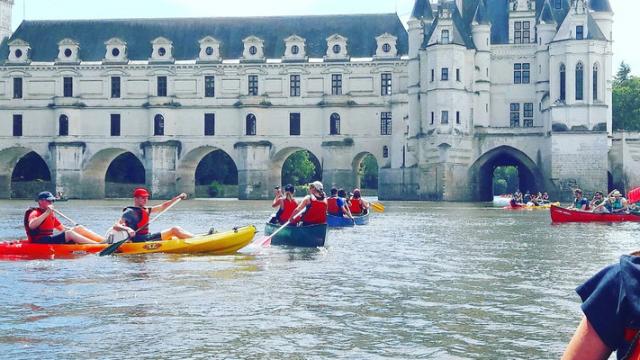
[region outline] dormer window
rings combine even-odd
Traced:
[[[64,50],[64,53],[65,57],[69,58],[73,55],[73,51],[70,49],[68,48]]]
[[[244,45],[243,60],[248,61],[264,61],[264,41],[256,36],[249,36],[243,40]]]
[[[106,48],[106,52],[104,62],[110,62],[125,63],[127,62],[126,53],[126,48],[127,44],[122,40],[117,38],[113,38],[105,42]]]
[[[67,63],[72,63],[79,62],[79,44],[71,39],[63,39],[58,43],[59,51],[58,57],[56,62]]]
[[[151,42],[153,50],[152,51],[152,55],[150,61],[161,62],[173,62],[174,60],[172,54],[173,46],[171,41],[167,39],[162,37],[158,37]]]
[[[116,48],[112,49],[112,53],[111,51],[113,57],[118,57],[120,54],[120,50]]]
[[[449,30],[442,30],[441,35],[441,43],[444,44],[449,44],[450,42],[450,35]]]
[[[200,52],[198,61],[203,62],[220,62],[220,42],[211,36],[207,36],[199,41],[200,47]]]
[[[347,43],[348,39],[338,34],[335,34],[327,38],[327,51],[325,59],[328,60],[344,60],[348,59],[347,47]]]
[[[562,9],[562,0],[553,0],[554,4],[554,8],[560,10],[558,9]]]
[[[583,40],[584,38],[584,26],[576,26],[576,40]]]
[[[285,39],[285,51],[284,55],[283,60],[288,61],[302,61],[306,59],[305,48],[305,39],[296,35],[292,35]]]
[[[397,55],[397,50],[396,46],[397,42],[397,37],[394,36],[388,33],[384,33],[376,38],[377,44],[377,48],[375,58],[395,58]]]
[[[29,55],[30,47],[29,43],[19,39],[16,39],[8,43],[9,48],[8,63],[19,63],[23,64],[29,62]]]

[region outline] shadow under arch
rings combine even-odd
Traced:
[[[120,186],[114,184],[109,186],[109,194],[107,194],[107,176],[110,171],[116,171],[111,167],[118,158],[122,156],[126,157],[122,162],[123,170],[129,171],[133,173],[139,174],[140,170],[146,172],[143,161],[138,156],[127,150],[119,148],[111,148],[101,150],[90,158],[84,166],[82,175],[83,183],[83,190],[84,198],[93,199],[102,199],[109,195],[114,196],[130,197],[132,188],[146,184],[146,174],[145,172],[143,182],[138,184],[130,183],[124,183]],[[134,177],[140,177],[139,175]]]
[[[235,185],[238,185],[238,175],[237,162],[230,153],[218,147],[206,145],[208,146],[202,146],[192,150],[181,159],[178,166],[176,182],[176,189],[178,193],[186,192],[189,196],[198,195],[197,184],[199,171],[203,170],[201,166],[203,161],[209,156],[215,153],[220,152],[228,157],[227,162],[231,172],[235,172]],[[240,195],[237,192],[235,196]]]
[[[353,170],[354,174],[354,187],[359,188],[378,189],[379,167],[380,163],[376,156],[369,152],[363,151],[355,156],[352,165]],[[375,162],[375,168],[378,169],[375,175],[375,179],[363,179],[366,175],[361,173],[363,163],[368,157],[372,158]],[[370,187],[374,185],[374,187]]]
[[[50,169],[46,162],[41,155],[28,148],[22,147],[12,147],[0,151],[0,198],[7,199],[11,198],[16,189],[13,189],[12,183],[29,181],[30,175],[26,178],[21,173],[28,173],[20,169],[27,169],[19,164],[23,159],[27,162],[22,162],[26,166],[36,163],[38,169],[37,174],[42,174],[45,179],[38,179],[42,182],[37,187],[39,191],[46,190],[53,191],[53,185],[51,182],[51,174]],[[34,194],[30,194],[26,197],[32,198]],[[21,198],[20,194],[14,194]]]
[[[470,197],[473,201],[493,201],[493,178],[494,170],[500,166],[514,166],[518,168],[519,179],[520,183],[520,189],[523,193],[528,190],[532,192],[544,191],[543,176],[538,166],[523,152],[515,148],[508,146],[500,146],[489,151],[482,155],[469,169],[469,187],[471,192]]]
[[[321,181],[322,175],[323,163],[320,157],[319,157],[312,151],[306,148],[300,147],[287,147],[277,152],[272,158],[272,165],[271,169],[270,178],[273,183],[272,185],[281,185],[283,181],[283,175],[284,165],[287,160],[294,154],[301,151],[305,151],[310,154],[311,160],[315,163],[316,167],[316,173],[319,175]]]

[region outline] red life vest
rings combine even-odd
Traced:
[[[126,224],[130,227],[137,232],[137,235],[145,235],[149,234],[149,229],[147,225],[149,221],[150,215],[150,208],[128,207],[123,210],[125,211],[129,209],[135,211],[138,216],[139,220],[137,224]],[[142,229],[140,230],[138,232],[138,229]],[[140,228],[144,227],[143,229]]]
[[[337,197],[331,197],[327,199],[327,209],[328,213],[332,215],[336,215],[340,213],[340,210],[337,203]]]
[[[283,205],[282,210],[279,215],[279,220],[282,225],[288,221],[289,221],[298,205],[295,199],[291,199],[291,200],[285,198],[284,200],[283,198]]]
[[[630,352],[626,358],[630,360],[640,360],[640,347],[638,343],[639,336],[640,336],[639,332],[640,330],[631,328],[626,328],[624,331],[624,341],[630,344]]]
[[[361,199],[356,199],[352,197],[350,200],[350,206],[349,208],[352,214],[354,215],[358,215],[362,213],[363,213],[364,208],[363,210]]]
[[[307,207],[306,211],[302,217],[303,224],[326,224],[327,220],[327,200],[323,198],[322,200],[318,200],[315,196],[311,195],[310,199],[310,203]]]
[[[60,225],[60,223],[53,213],[48,217],[35,229],[31,229],[29,226],[29,218],[31,213],[35,211],[38,217],[42,215],[46,210],[36,208],[30,208],[25,212],[24,217],[24,225],[25,229],[29,242],[37,241],[45,237],[49,236],[53,236],[53,233],[56,227]]]

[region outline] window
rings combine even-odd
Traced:
[[[258,76],[256,75],[249,75],[248,78],[248,95],[251,96],[258,96],[259,89],[258,86]]]
[[[342,95],[342,75],[340,74],[332,74],[332,95]]]
[[[533,103],[524,103],[523,108],[523,126],[526,127],[533,127],[533,118],[534,110]]]
[[[433,69],[431,69],[431,82],[434,82],[435,78],[435,70]]]
[[[593,100],[596,101],[598,100],[598,76],[599,68],[598,64],[594,64],[593,69],[593,76],[592,74],[593,80],[592,79],[593,88]]]
[[[63,80],[63,96],[66,97],[73,97],[73,78],[71,77],[64,77]]]
[[[389,150],[388,146],[383,146],[383,158],[388,158],[389,156]]]
[[[578,100],[583,100],[584,98],[584,71],[583,64],[579,62],[576,66],[576,70],[575,77],[576,81],[575,88],[575,99]]]
[[[246,135],[251,136],[255,136],[257,133],[257,120],[255,115],[253,114],[248,114],[246,117]]]
[[[62,114],[59,118],[59,130],[58,135],[61,136],[68,136],[69,134],[69,120],[67,116]]]
[[[442,111],[441,114],[441,124],[445,124],[445,125],[449,123],[448,115],[448,111]]]
[[[297,97],[301,96],[301,79],[300,75],[291,75],[290,78],[290,96],[293,97]]]
[[[431,112],[431,123],[429,124],[434,125],[435,123],[435,113],[433,112]]]
[[[560,100],[565,102],[566,98],[566,66],[563,64],[561,64],[560,69]]]
[[[119,114],[111,114],[110,119],[110,135],[114,137],[121,136],[121,115]]]
[[[456,113],[456,124],[459,124],[457,125],[461,124],[461,120],[460,113],[458,110]]]
[[[562,9],[562,0],[553,0],[554,4],[554,8],[557,9]]]
[[[111,77],[111,98],[120,98],[121,96],[121,78],[119,77]]]
[[[456,70],[456,81],[460,82],[461,81],[460,70],[458,67]]]
[[[584,38],[584,26],[576,26],[576,40],[583,40]]]
[[[448,73],[448,68],[442,68],[441,73],[441,80],[444,81],[448,81],[448,77],[449,71]]]
[[[531,23],[528,21],[515,21],[514,24],[514,43],[518,44],[523,43],[530,43],[531,33]]]
[[[518,21],[517,20],[514,24],[514,43],[517,44],[522,43],[522,22]]]
[[[381,135],[392,135],[392,113],[390,112],[382,112],[381,115]]]
[[[18,137],[22,136],[23,134],[23,119],[22,115],[14,114],[13,117],[13,136]]]
[[[332,50],[334,54],[339,54],[341,51],[341,46],[337,44],[333,46]]]
[[[300,113],[290,113],[290,135],[295,135],[293,136],[301,135],[301,123],[300,119],[301,119]]]
[[[441,35],[441,43],[444,44],[449,44],[450,42],[450,35],[449,30],[442,30]]]
[[[382,73],[381,76],[381,95],[383,96],[387,96],[392,94],[392,74],[390,73]]]
[[[530,43],[531,33],[530,26],[530,22],[528,21],[523,21],[522,30],[522,43]]]
[[[340,120],[340,115],[336,113],[333,113],[330,117],[330,135],[340,135],[340,124],[341,118]]]
[[[291,47],[291,51],[292,55],[298,55],[300,50],[298,45],[294,45]]]
[[[252,56],[257,54],[257,48],[256,46],[251,46],[249,49],[250,56],[251,54]]]
[[[384,53],[389,53],[391,50],[391,45],[387,43],[385,43],[384,45],[383,43],[382,49]]]
[[[23,96],[23,79],[18,77],[17,77],[13,79],[13,98],[16,99],[21,99]]]
[[[205,52],[207,56],[212,56],[214,53],[214,48],[210,46],[208,46],[207,48],[206,46]]]
[[[520,127],[520,104],[518,103],[511,103],[510,106],[510,127]]]
[[[167,77],[165,76],[161,76],[157,77],[157,96],[160,97],[166,97],[167,95]]]
[[[158,54],[160,57],[164,57],[165,56],[167,52],[165,48],[164,47],[160,47],[158,50]]]
[[[215,97],[215,77],[213,76],[205,76],[204,87],[205,85],[205,97],[211,98]]]
[[[208,113],[204,114],[204,135],[207,136],[214,136],[215,134],[215,114],[213,113]]]
[[[159,114],[157,114],[154,118],[154,136],[164,136],[165,132],[165,120],[163,116]]]
[[[530,64],[528,63],[517,63],[515,64],[514,65],[514,84],[529,84],[530,82]]]

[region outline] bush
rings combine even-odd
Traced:
[[[216,181],[214,181],[209,185],[208,190],[208,194],[213,198],[220,197],[223,193],[223,185]]]

